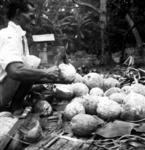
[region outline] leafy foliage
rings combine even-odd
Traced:
[[[122,49],[123,48],[131,46],[136,46],[135,44],[135,40],[132,34],[132,29],[130,29],[125,19],[125,15],[128,13],[134,21],[135,22],[135,26],[132,28],[137,27],[138,30],[143,40],[144,38],[144,28],[145,24],[144,19],[145,8],[144,10],[145,2],[141,1],[133,0],[108,0],[107,6],[108,10],[109,18],[109,22],[107,28],[108,35],[110,43],[110,48],[111,46],[112,51],[117,51]]]
[[[77,5],[71,1],[67,1],[51,0],[43,0],[43,2],[39,0],[38,0],[36,1],[35,1],[37,9],[37,25],[34,30],[34,33],[54,33],[56,38],[56,44],[59,44],[64,45],[67,43],[69,51],[71,51],[84,50],[88,52],[95,53],[99,49],[99,45],[100,37],[98,36],[100,31],[99,30],[99,20],[98,15],[91,10],[88,10],[84,11],[84,9],[82,9]]]
[[[5,2],[4,4],[5,0],[1,0],[0,3],[0,29],[4,27],[6,24],[6,19],[5,14],[6,10],[4,6],[5,6]]]

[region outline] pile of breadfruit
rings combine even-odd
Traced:
[[[90,135],[101,125],[105,122],[116,120],[131,121],[139,120],[145,118],[145,88],[144,84],[136,83],[128,85],[121,85],[119,80],[115,78],[110,76],[106,77],[104,75],[94,72],[90,72],[82,76],[82,75],[78,73],[73,65],[69,64],[61,64],[60,71],[63,78],[70,82],[67,84],[54,84],[53,91],[55,97],[69,101],[64,110],[63,115],[66,120],[70,121],[71,128],[74,135],[79,136],[86,136]]]

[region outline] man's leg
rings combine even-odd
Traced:
[[[16,92],[12,100],[11,107],[11,111],[15,111],[16,110],[24,108],[23,107],[24,102],[24,98],[28,93],[30,90],[32,86],[32,84],[29,84],[21,83]]]
[[[0,83],[0,111],[3,111],[7,109],[12,99],[12,98],[16,92],[18,88],[20,83],[17,81],[11,79],[7,77],[1,82]]]

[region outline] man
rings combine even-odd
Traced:
[[[59,69],[55,66],[44,70],[35,68],[37,67],[36,63],[39,64],[39,59],[33,56],[33,57],[29,54],[29,51],[27,43],[26,35],[26,31],[28,31],[28,29],[31,29],[35,22],[35,10],[32,4],[27,2],[24,0],[11,0],[7,6],[7,17],[9,21],[7,27],[1,30],[0,31],[0,110],[1,110],[6,106],[11,103],[12,106],[14,106],[14,109],[18,109],[21,107],[22,101],[22,100],[30,88],[32,84],[37,83],[50,83],[57,82],[59,74]],[[33,64],[32,61],[34,59],[35,62]]]

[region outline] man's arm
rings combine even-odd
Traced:
[[[59,71],[57,67],[55,66],[56,67],[51,67],[47,69],[33,69],[26,67],[23,63],[19,62],[15,62],[8,64],[8,66],[6,68],[7,73],[9,77],[15,80],[18,80],[22,82],[26,82],[41,83],[52,83],[57,82],[58,77],[59,73]]]

